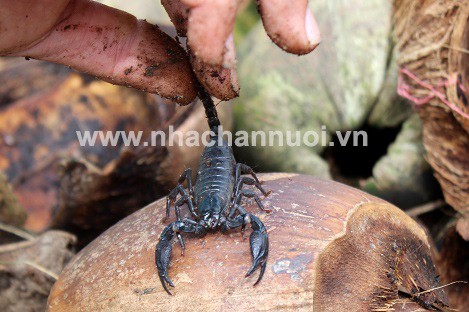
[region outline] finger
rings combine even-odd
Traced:
[[[190,103],[196,96],[196,90],[191,66],[184,50],[174,41],[157,27],[143,21],[139,21],[130,14],[87,0],[77,0],[71,2],[71,7],[66,10],[67,14],[61,18],[60,22],[40,41],[33,46],[12,55],[26,56],[68,65],[76,69],[96,76],[112,83],[130,86],[149,92],[155,93],[183,104]]]
[[[190,8],[187,29],[188,44],[194,56],[199,60],[205,63],[213,65],[222,65],[226,68],[230,68],[234,66],[233,61],[227,53],[227,48],[234,25],[238,2],[237,0],[180,0]]]
[[[239,86],[236,73],[236,57],[234,43],[232,34],[238,3],[238,1],[228,0],[182,0],[182,2],[190,8],[187,29],[188,44],[191,55],[191,62],[195,73],[199,80],[210,94],[222,100],[228,100],[238,96],[239,92]]]
[[[309,53],[317,47],[320,41],[320,33],[314,17],[308,6],[308,0],[282,1],[284,0],[258,0],[258,8],[262,18],[263,25],[272,41],[281,48],[288,52],[301,55]]]
[[[189,13],[189,7],[184,4],[178,0],[161,0],[161,2],[164,7],[177,31],[179,36],[185,37],[187,32],[187,24]]]
[[[206,63],[192,55],[191,60],[193,69],[197,77],[206,90],[212,95],[221,100],[229,100],[238,96],[239,92],[239,86],[236,71],[236,65],[232,65],[228,68],[226,68],[222,65],[215,65]],[[235,48],[232,34],[227,41],[226,50],[226,58],[230,64],[236,64]]]
[[[178,1],[162,0],[164,6],[177,30],[179,35],[188,37],[188,46],[191,56],[191,61],[193,69],[198,79],[210,94],[222,100],[228,100],[238,96],[239,92],[239,87],[236,72],[236,59],[232,33],[238,1],[228,0],[182,0]]]

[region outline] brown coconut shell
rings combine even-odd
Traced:
[[[82,250],[65,268],[52,290],[48,302],[48,311],[135,311],[142,310],[165,311],[238,311],[260,310],[329,311],[418,311],[447,307],[447,300],[443,290],[434,288],[438,286],[437,273],[430,257],[430,246],[424,230],[401,210],[384,201],[358,190],[336,182],[318,179],[310,176],[290,174],[261,174],[260,179],[265,181],[265,188],[273,192],[262,202],[273,211],[269,214],[260,211],[254,203],[246,203],[245,207],[258,216],[265,223],[269,235],[270,247],[266,273],[260,284],[253,288],[257,274],[248,278],[243,277],[252,263],[249,248],[249,226],[244,236],[239,230],[225,235],[217,231],[200,238],[185,235],[185,255],[181,257],[179,244],[174,244],[169,274],[176,286],[171,297],[163,289],[158,278],[154,255],[156,243],[165,225],[162,221],[166,202],[163,198],[119,222]]]
[[[446,201],[460,213],[457,229],[465,239],[469,241],[469,117],[468,95],[469,83],[469,2],[465,0],[395,0],[394,5],[394,15],[395,35],[399,52],[398,63],[400,68],[411,73],[415,78],[401,72],[401,90],[404,83],[409,89],[409,97],[418,104],[417,111],[423,122],[423,142],[427,152],[428,161],[435,171],[435,175],[442,187]],[[435,90],[441,96],[436,96]],[[427,98],[423,101],[417,100]]]
[[[9,312],[24,311],[44,311],[46,306],[47,297],[58,275],[74,254],[73,248],[76,241],[75,237],[68,233],[60,231],[47,231],[36,237],[16,229],[15,234],[20,233],[25,239],[18,242],[0,245],[0,305],[3,311]],[[2,236],[6,233],[2,230]]]

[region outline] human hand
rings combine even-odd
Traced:
[[[220,99],[228,100],[238,96],[239,88],[236,72],[236,60],[234,44],[232,35],[236,13],[241,1],[225,0],[161,0],[179,34],[187,37],[192,66],[196,75],[209,93]],[[259,12],[261,15],[265,30],[274,43],[287,52],[298,54],[306,54],[315,49],[320,40],[319,30],[315,20],[308,7],[308,0],[285,1],[281,0],[257,0]]]
[[[236,74],[236,58],[232,32],[238,7],[242,1],[236,0],[161,0],[164,6],[177,30],[179,35],[187,37],[191,63],[196,75],[209,93],[220,99],[228,100],[237,96],[239,91],[239,87]],[[287,1],[283,0],[257,0],[258,8],[265,29],[272,41],[285,51],[299,55],[308,53],[316,48],[320,40],[320,33],[316,22],[308,6],[308,0]]]
[[[22,56],[60,63],[90,74],[112,83],[130,86],[166,97],[182,104],[190,103],[197,93],[193,71],[210,93],[218,98],[226,100],[237,96],[239,89],[236,76],[236,60],[232,32],[238,1],[218,0],[192,0],[162,1],[180,35],[187,35],[191,63],[182,47],[157,27],[143,21],[139,21],[130,14],[87,0],[42,0],[34,1],[20,0],[16,1],[0,0],[0,56]],[[259,0],[259,9],[267,32],[274,42],[288,52],[304,54],[314,49],[319,41],[319,32],[313,17],[307,8],[307,0],[299,0],[293,5],[280,0]]]

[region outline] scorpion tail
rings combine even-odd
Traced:
[[[173,283],[170,279],[168,275],[167,269],[170,262],[170,258],[172,249],[171,239],[174,237],[173,224],[169,224],[165,229],[161,235],[160,240],[157,245],[155,252],[155,261],[158,271],[159,278],[165,291],[170,295],[172,295],[168,289],[167,285],[174,287]]]
[[[264,274],[266,268],[268,253],[268,246],[269,244],[268,239],[268,235],[266,231],[265,227],[261,221],[256,217],[252,215],[249,215],[251,222],[252,227],[254,231],[251,233],[250,238],[251,253],[253,258],[253,262],[251,268],[247,271],[246,277],[250,276],[260,265],[260,273],[258,278],[254,285],[254,286],[258,284],[261,280]]]
[[[204,106],[206,115],[208,120],[208,123],[210,130],[214,132],[215,136],[218,134],[218,127],[220,126],[220,122],[217,113],[216,108],[212,99],[210,95],[202,86],[199,82],[197,82],[198,94],[199,99],[200,99]]]

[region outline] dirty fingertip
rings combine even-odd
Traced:
[[[238,79],[235,66],[231,66],[230,68],[226,68],[222,65],[213,65],[205,63],[193,57],[192,62],[192,66],[196,76],[209,94],[221,100],[226,101],[238,97],[240,88],[239,87]]]
[[[308,6],[308,0],[296,0],[293,6],[290,2],[284,1],[258,0],[258,7],[264,27],[268,35],[275,44],[285,51],[299,55],[309,54],[319,43],[320,39],[320,34],[318,26],[313,14]]]

